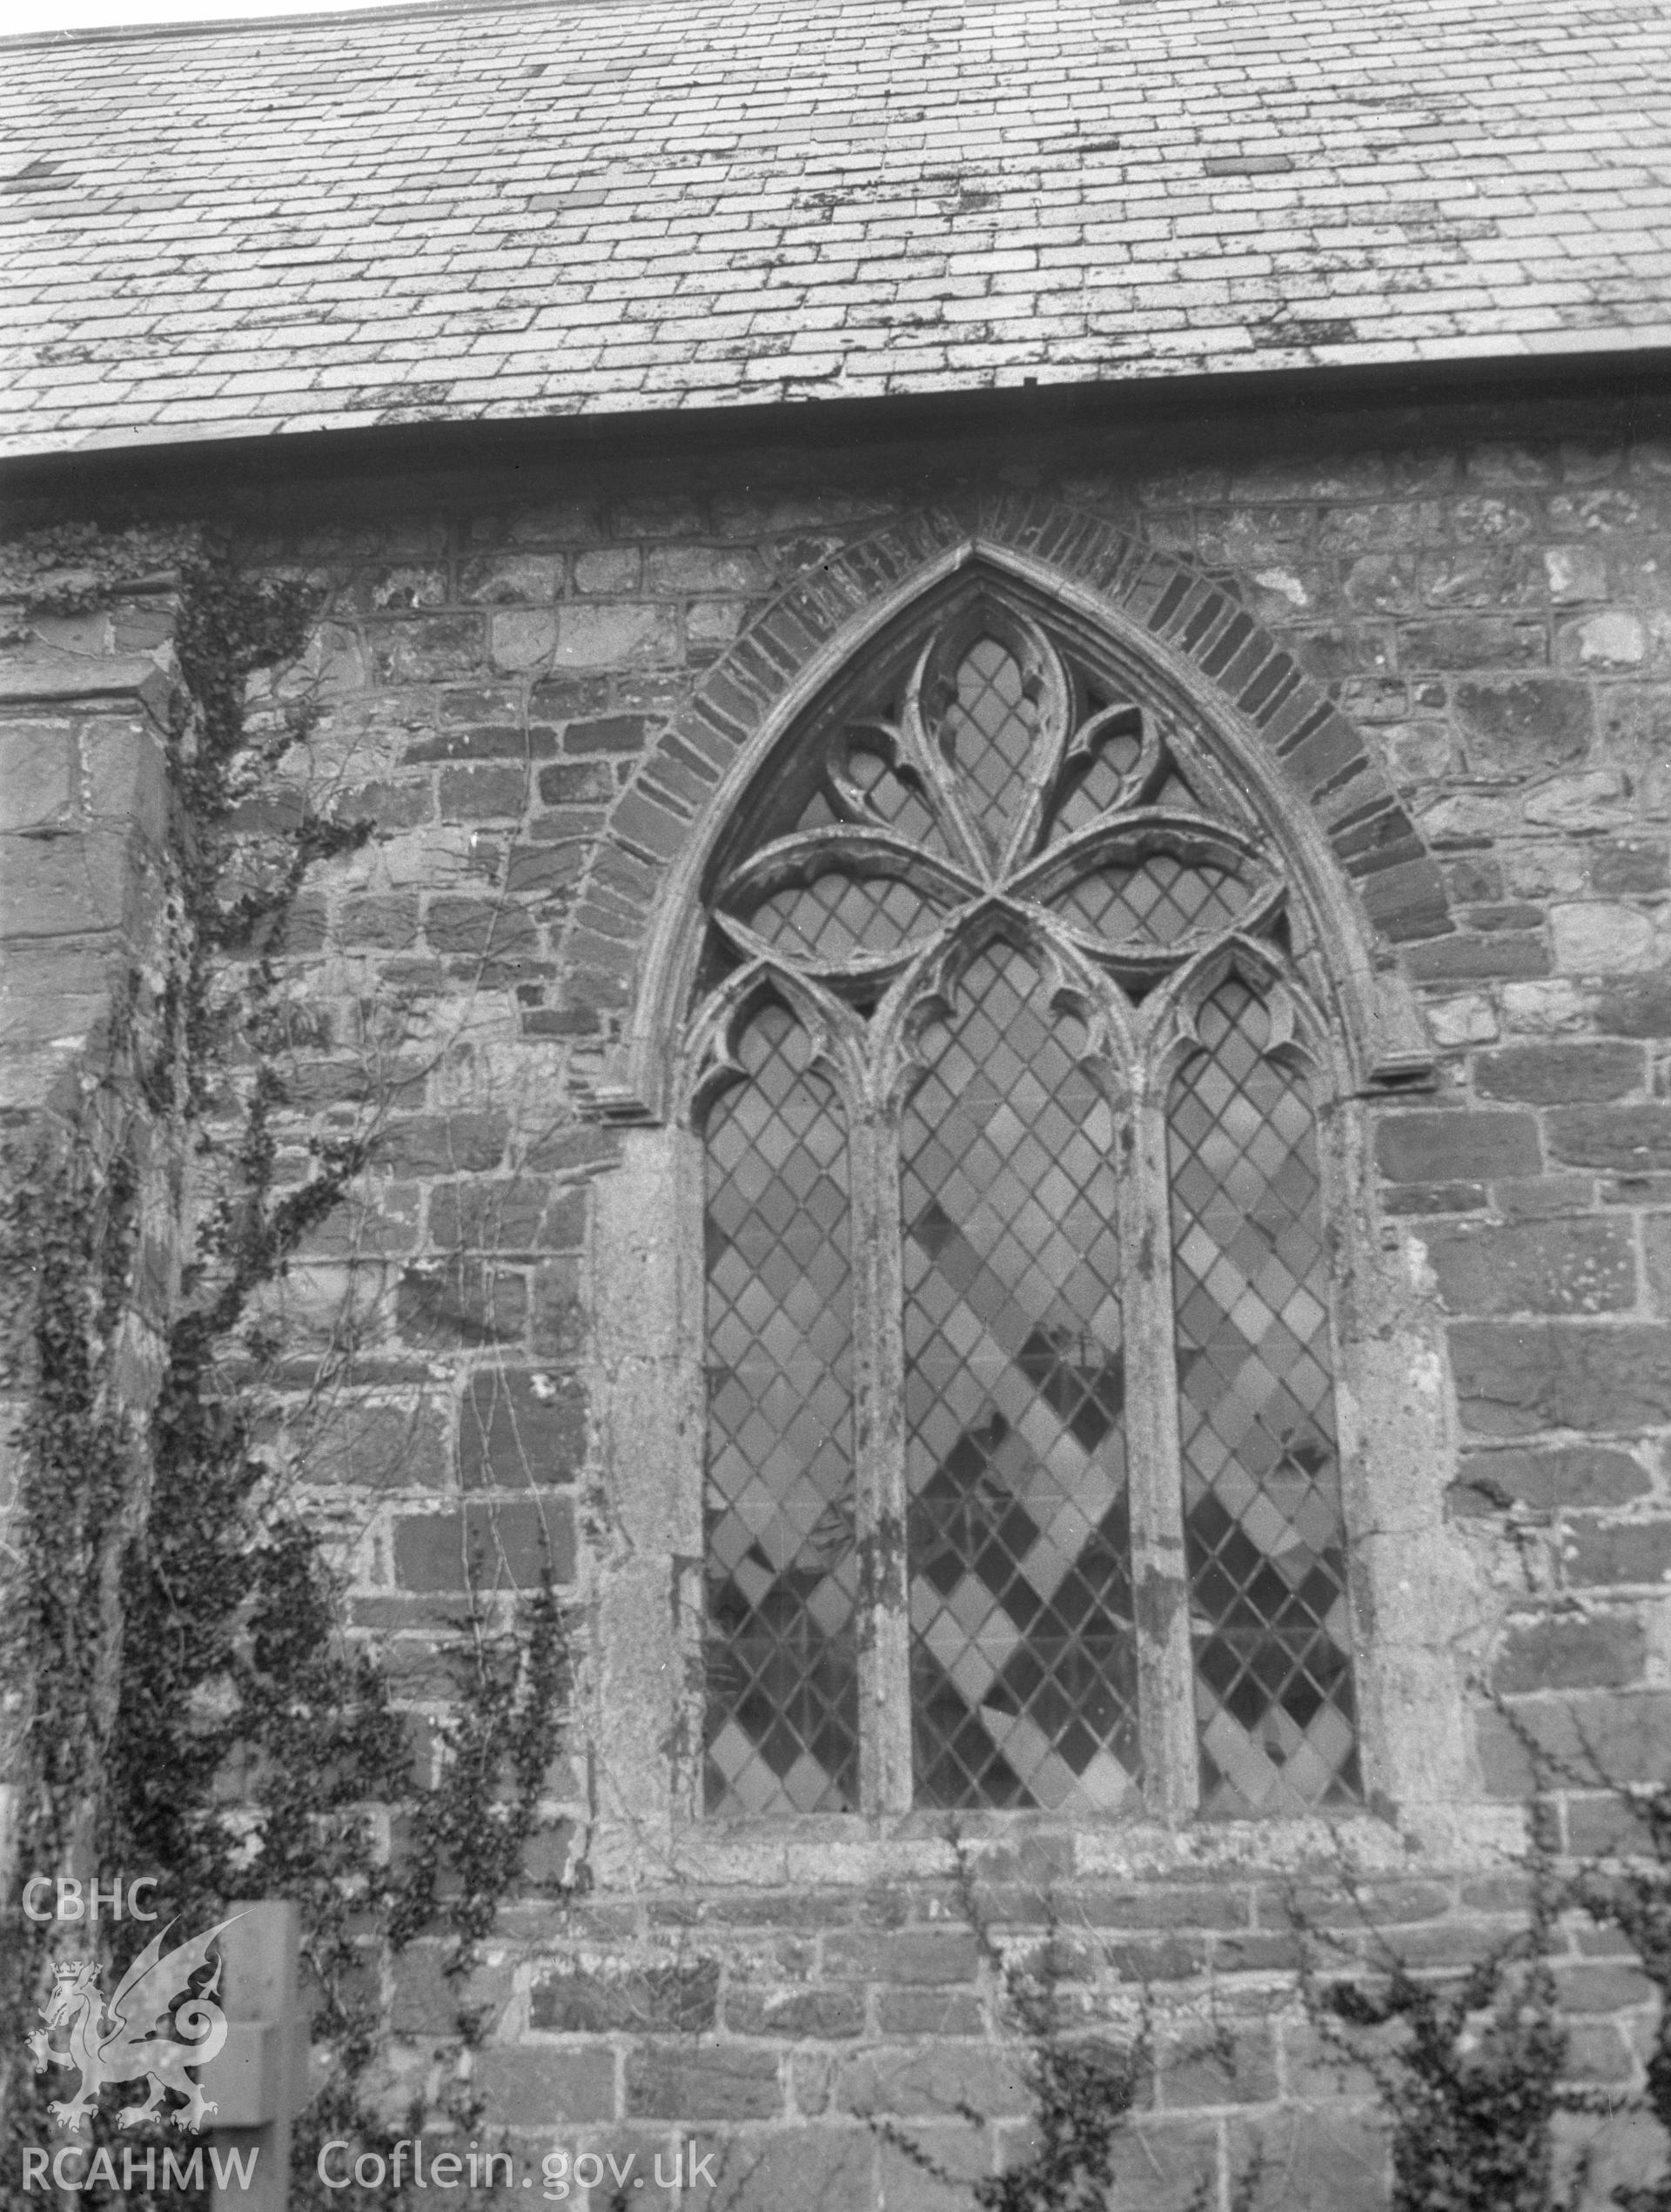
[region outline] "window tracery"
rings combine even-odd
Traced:
[[[877,667],[873,691],[814,725],[775,767],[709,871],[707,932],[688,1031],[686,1108],[707,1154],[708,1808],[721,1814],[1005,1805],[1088,1812],[1289,1813],[1359,1798],[1315,1107],[1331,1086],[1325,966],[1308,918],[1244,796],[1174,711],[1113,680],[1016,602],[983,583]]]

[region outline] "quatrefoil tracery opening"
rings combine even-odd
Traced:
[[[1204,804],[1201,773],[1165,713],[1128,698],[1106,698],[1029,617],[982,593],[951,617],[919,650],[886,713],[859,715],[821,734],[810,787],[804,762],[762,836],[720,873],[708,907],[715,934],[703,975],[721,1033],[758,975],[775,973],[809,987],[827,1025],[839,1030],[886,1005],[908,1026],[910,1002],[933,989],[949,951],[996,923],[1111,1011],[1117,1024],[1168,979],[1191,973],[1226,941],[1282,940],[1286,895],[1259,835],[1214,790]],[[726,1046],[714,1038],[709,1049],[724,1066]]]

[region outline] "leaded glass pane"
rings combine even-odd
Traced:
[[[1228,869],[1205,861],[1181,860],[1162,850],[1146,854],[1137,864],[1110,862],[1084,875],[1057,896],[1055,904],[1066,921],[1116,943],[1138,940],[1151,945],[1168,946],[1192,935],[1230,927],[1249,899],[1249,887]]]
[[[994,855],[1002,848],[1010,824],[1020,807],[1036,731],[1037,714],[1024,693],[1022,669],[1013,656],[996,640],[983,637],[966,654],[956,669],[955,695],[944,709],[942,734],[959,773],[966,799]]]
[[[848,1149],[841,1113],[828,1085],[809,1071],[807,1033],[783,1005],[768,1002],[751,1018],[735,1049],[747,1077],[721,1095],[706,1126],[708,1391],[707,1562],[708,1619],[707,1804],[711,1813],[731,1813],[853,1809],[857,1790],[857,1705],[851,1386],[852,1341]]]
[[[1359,1798],[1346,1571],[1328,1328],[1328,1284],[1313,1120],[1303,1078],[1264,1056],[1270,1027],[1261,999],[1233,975],[1207,1001],[1198,1026],[1205,1048],[1186,1063],[1175,1084],[1169,1116],[1174,1276],[1187,1555],[1195,1646],[1203,1813],[1231,1816],[1292,1812]]]
[[[748,915],[748,926],[765,940],[788,952],[832,964],[856,952],[889,952],[935,928],[940,917],[936,908],[907,882],[878,875],[861,877],[831,868],[809,884],[791,887],[773,894]]]
[[[1076,1054],[1084,1040],[1054,1009],[1030,960],[1001,943],[977,955],[962,980],[956,1016],[927,1039],[928,1069],[903,1114],[901,1138],[903,1314],[916,1794],[921,1803],[1111,1810],[1129,1799],[1138,1768],[1124,1423],[1124,1378],[1111,1111]]]
[[[1136,728],[1112,733],[1100,743],[1082,772],[1073,776],[1061,795],[1051,820],[1052,839],[1068,835],[1095,822],[1114,804],[1141,754],[1141,730]]]

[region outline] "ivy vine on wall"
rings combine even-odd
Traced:
[[[30,1286],[10,1318],[27,1397],[5,1571],[6,1761],[23,1800],[17,1864],[31,1871],[156,1870],[161,1912],[201,1926],[236,1898],[274,1894],[299,1901],[320,2086],[294,2132],[292,2205],[399,2203],[390,2189],[321,2192],[315,2155],[327,2136],[376,2149],[425,2125],[476,2124],[464,2067],[435,2104],[391,2114],[378,2095],[381,1958],[424,1931],[446,1932],[447,1972],[460,1988],[523,1864],[569,1693],[566,1625],[548,1579],[507,1622],[470,1599],[456,1657],[456,1699],[419,1773],[410,1727],[375,1659],[341,1634],[336,1580],[317,1535],[291,1502],[261,1436],[262,1386],[292,1351],[269,1296],[306,1238],[345,1202],[376,1136],[374,1114],[350,1135],[312,1138],[300,1179],[280,1174],[278,1127],[291,1103],[283,965],[287,923],[311,868],[366,841],[372,826],[292,805],[251,808],[312,725],[306,694],[261,725],[250,715],[251,677],[297,661],[321,607],[307,580],[252,577],[227,546],[192,532],[105,533],[75,525],[0,549],[0,593],[50,613],[79,612],[177,562],[175,646],[183,703],[168,735],[167,909],[157,961],[129,976],[68,1112],[17,1176],[5,1224],[9,1281]],[[0,2016],[7,2061],[5,2171],[55,2134],[22,2040],[73,1929],[14,1919]],[[118,1921],[79,1935],[119,1969],[151,1930]],[[183,2212],[189,2191],[128,2191],[129,2212]],[[457,2047],[480,2040],[484,2021],[459,2005]],[[93,2208],[117,2198],[96,2177],[78,2201]]]

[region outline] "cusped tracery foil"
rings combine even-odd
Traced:
[[[1183,1469],[1195,1623],[1204,1802],[1221,1813],[1294,1809],[1357,1793],[1314,1147],[1302,1067],[1278,1047],[1292,1026],[1283,886],[1250,830],[1232,821],[1154,707],[1099,693],[1017,609],[976,593],[923,644],[887,714],[851,720],[824,739],[815,781],[782,784],[789,825],[735,861],[714,890],[708,989],[693,1022],[695,1109],[710,1113],[710,1808],[739,1813],[853,1806],[858,1767],[847,1676],[856,1638],[852,1491],[828,1447],[788,1478],[809,1418],[797,1371],[828,1394],[846,1361],[811,1358],[810,1336],[842,1337],[817,1301],[823,1277],[847,1300],[846,1221],[833,1218],[854,1117],[881,1110],[896,1124],[916,1800],[1114,1811],[1134,1801],[1141,1780],[1128,1508],[1115,1103],[1146,1079],[1166,1096],[1171,1133]],[[789,1302],[775,1317],[747,1255],[766,1255]],[[1253,1194],[1241,1227],[1225,1218],[1231,1190]]]
[[[1231,931],[1258,936],[1281,908],[1283,892],[1247,831],[1204,811],[1155,713],[1131,702],[1097,703],[1036,625],[1004,607],[980,601],[923,647],[891,715],[851,722],[826,741],[820,779],[793,829],[755,848],[719,885],[712,915],[735,957],[748,967],[788,967],[847,1002],[874,1006],[878,995],[983,915],[1111,979],[1131,1004]]]

